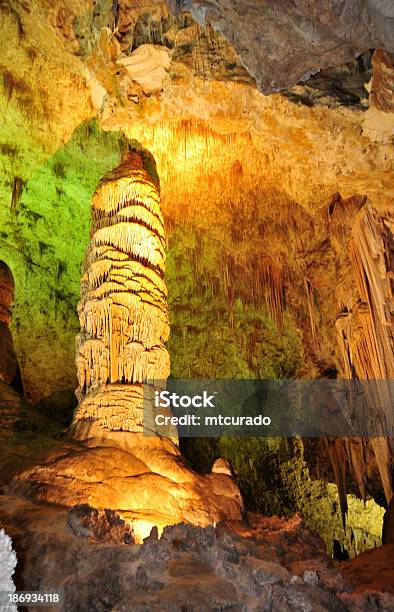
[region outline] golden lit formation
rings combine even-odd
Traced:
[[[81,282],[81,297],[78,307],[81,331],[77,338],[78,396],[80,403],[73,420],[77,437],[84,437],[91,421],[97,421],[108,429],[138,432],[142,430],[143,418],[143,382],[147,380],[166,380],[170,369],[169,356],[165,346],[169,333],[166,286],[164,281],[165,259],[165,239],[158,187],[145,168],[143,154],[130,150],[118,168],[106,175],[99,185],[93,198],[91,238],[85,260],[84,271]]]

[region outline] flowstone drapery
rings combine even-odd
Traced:
[[[100,183],[93,197],[91,238],[86,255],[81,285],[81,297],[78,307],[81,331],[77,338],[77,363],[79,386],[77,393],[80,404],[74,418],[75,435],[80,438],[88,436],[91,422],[114,431],[140,432],[143,427],[143,383],[148,380],[166,380],[169,374],[169,356],[165,346],[169,333],[166,286],[164,281],[165,261],[165,240],[158,185],[146,170],[142,153],[130,150],[118,168],[106,175]]]
[[[372,418],[378,423],[391,425],[392,421],[392,407],[390,399],[389,381],[394,378],[394,342],[393,327],[394,297],[391,276],[393,256],[392,234],[390,228],[368,202],[356,215],[347,245],[351,264],[351,271],[356,282],[356,292],[343,293],[340,300],[341,311],[335,324],[339,349],[342,362],[344,378],[365,381],[378,380],[380,384],[365,387]],[[368,445],[372,449],[381,479],[387,503],[391,500],[393,493],[391,470],[393,450],[388,437],[372,437],[366,438],[342,440],[338,438],[331,447],[332,458],[339,488],[342,493],[342,507],[346,509],[345,493],[346,463],[352,465],[361,495],[366,498],[366,484]]]

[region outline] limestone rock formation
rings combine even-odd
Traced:
[[[392,143],[392,139],[394,130],[394,54],[382,49],[376,49],[373,54],[372,59],[372,78],[370,82],[366,87],[369,91],[369,100],[370,104],[369,108],[365,114],[364,121],[363,131],[370,138],[375,141]]]
[[[9,429],[14,427],[23,414],[25,407],[19,393],[23,390],[18,361],[15,353],[12,335],[10,327],[11,319],[11,311],[14,300],[14,281],[12,273],[10,269],[4,262],[0,261],[0,429]]]
[[[329,66],[344,64],[370,48],[381,47],[389,51],[394,52],[394,12],[390,0],[346,0],[342,2],[332,0],[322,3],[317,1],[285,3],[281,0],[269,1],[254,0],[246,5],[242,0],[224,0],[220,3],[203,0],[169,0],[173,12],[189,11],[200,24],[211,23],[214,28],[223,34],[238,53],[250,74],[254,76],[258,87],[266,94],[290,87],[300,80],[306,80],[314,73]]]
[[[199,476],[186,466],[176,445],[171,439],[144,436],[144,411],[149,414],[153,401],[154,385],[164,386],[169,373],[169,356],[165,346],[169,333],[169,325],[164,277],[165,249],[163,222],[160,208],[158,187],[153,178],[152,160],[132,148],[126,154],[120,166],[105,176],[94,193],[93,202],[91,240],[87,251],[81,285],[81,298],[78,307],[81,331],[77,338],[78,397],[80,402],[75,412],[72,427],[74,439],[84,442],[84,447],[72,442],[52,452],[43,463],[18,474],[10,485],[10,489],[37,501],[45,501],[66,506],[85,504],[116,511],[131,523],[137,540],[149,535],[151,529],[183,521],[203,526],[227,519],[240,519],[243,509],[243,502],[238,488],[228,470],[217,470],[217,463],[210,474]]]
[[[0,381],[0,429],[5,430],[13,429],[27,413],[28,407],[21,396],[9,385]]]
[[[392,255],[391,215],[381,215],[366,198],[355,197],[344,200],[337,193],[328,206],[327,234],[335,266],[330,273],[335,281],[329,300],[336,305],[336,312],[332,318],[332,329],[336,331],[338,370],[339,377],[348,380],[356,380],[364,389],[366,400],[365,416],[360,423],[366,434],[362,437],[338,438],[330,440],[327,447],[339,493],[343,519],[347,510],[346,494],[349,489],[349,474],[354,487],[353,491],[365,499],[371,494],[382,504],[387,504],[392,497],[393,485],[391,476],[392,450],[390,439],[393,417],[392,390],[388,381],[393,377],[394,352],[393,331],[393,291],[391,283]],[[376,428],[372,434],[371,424]],[[375,488],[379,481],[381,489]],[[324,273],[320,269],[319,276]]]
[[[377,380],[382,381],[369,392],[368,382],[366,388],[371,411],[376,422],[382,422],[384,431],[384,423],[391,427],[393,416],[393,410],[389,389],[384,380],[394,378],[394,307],[394,297],[390,274],[393,258],[393,247],[390,226],[377,215],[370,205],[366,205],[356,215],[348,246],[354,276],[358,290],[352,295],[342,293],[340,297],[340,313],[336,322],[338,341],[346,379],[357,378],[361,380]],[[375,454],[387,502],[392,498],[393,486],[391,479],[391,451],[388,438],[370,438],[370,442]],[[353,463],[363,495],[363,474],[365,470],[362,459],[353,454]]]
[[[1,103],[4,112],[0,153],[4,168],[0,187],[2,200],[13,204],[0,209],[5,261],[12,257],[18,277],[17,332],[14,336],[28,392],[36,400],[54,390],[75,386],[74,350],[75,308],[79,283],[79,267],[85,245],[88,202],[97,177],[118,163],[110,153],[111,135],[100,131],[123,129],[153,151],[161,170],[163,207],[171,240],[169,278],[177,367],[196,375],[263,375],[266,360],[260,349],[264,341],[263,302],[277,323],[292,321],[303,339],[305,354],[304,373],[341,370],[335,343],[335,317],[339,311],[347,327],[353,319],[350,342],[360,367],[377,368],[377,358],[371,354],[375,339],[361,337],[375,325],[367,302],[360,298],[351,263],[342,266],[314,214],[338,190],[345,196],[366,194],[379,217],[386,219],[393,200],[392,112],[380,111],[374,127],[384,128],[385,140],[374,140],[365,122],[377,108],[343,108],[347,101],[339,95],[333,107],[316,106],[313,94],[302,107],[279,95],[261,96],[240,58],[266,91],[289,86],[298,78],[329,64],[334,85],[343,71],[330,65],[349,61],[359,68],[355,55],[361,49],[379,44],[385,55],[393,51],[386,34],[392,37],[392,0],[353,0],[313,2],[193,2],[192,13],[207,26],[202,27],[187,13],[175,19],[161,0],[90,3],[85,0],[69,0],[66,11],[59,1],[38,0],[33,3],[9,1],[0,3],[0,36],[3,42]],[[166,50],[172,67],[158,71],[164,91],[146,95],[125,66],[143,45]],[[339,457],[352,463],[362,490],[371,491],[371,481],[378,484],[376,454],[363,443],[344,447]],[[129,431],[111,431],[94,419],[96,405],[85,397],[88,420],[80,419],[80,433],[97,429],[96,442],[132,449]],[[374,59],[375,82],[370,100],[374,105],[383,90],[383,75],[391,77],[389,63],[380,64],[378,51]],[[67,468],[56,481],[55,470],[42,479],[41,498],[50,481],[68,483]],[[375,446],[387,483],[387,444]],[[13,473],[22,449],[16,443],[6,469]],[[128,407],[121,405],[122,390],[108,382],[126,420]],[[89,461],[81,483],[74,482],[82,499],[84,486],[89,488]],[[85,85],[86,65],[91,72],[93,105]],[[206,347],[215,334],[215,359],[206,358]],[[169,441],[163,442],[162,461],[168,452],[181,461]],[[12,185],[28,184],[19,200]],[[327,91],[327,72],[315,73]],[[173,1],[172,6],[191,8],[191,4]],[[351,317],[340,305],[352,303]],[[99,121],[80,124],[95,113]],[[363,354],[372,356],[372,363],[364,364]],[[237,50],[214,27],[224,32]],[[77,125],[80,137],[71,136]],[[341,252],[349,257],[346,243]],[[52,88],[48,75],[58,84]]]
[[[231,45],[210,27],[202,28],[188,14],[176,20],[162,1],[118,3],[116,24],[111,11],[111,2],[103,2],[93,11],[87,3],[74,0],[68,3],[69,16],[65,27],[64,10],[56,0],[49,9],[43,0],[38,0],[31,6],[16,2],[13,13],[3,2],[0,34],[5,42],[4,79],[12,89],[7,117],[15,115],[14,125],[23,125],[16,140],[4,123],[4,152],[2,158],[6,167],[1,193],[5,202],[10,198],[15,155],[21,154],[21,179],[32,179],[22,201],[15,237],[7,207],[1,210],[1,221],[8,232],[5,242],[7,258],[13,257],[18,267],[18,332],[13,339],[23,360],[23,374],[27,394],[35,401],[57,389],[75,386],[72,330],[75,326],[74,307],[78,292],[78,280],[81,252],[85,246],[87,199],[71,188],[71,175],[80,173],[79,158],[71,155],[69,138],[75,128],[94,113],[106,130],[126,129],[142,135],[141,142],[150,148],[152,130],[156,159],[163,158],[169,178],[160,172],[163,183],[162,197],[172,223],[177,216],[176,208],[189,197],[182,185],[186,175],[191,200],[192,173],[198,165],[194,163],[194,136],[199,137],[199,128],[179,130],[179,142],[169,141],[162,127],[164,121],[171,132],[187,120],[207,122],[203,125],[218,132],[218,140],[223,134],[244,133],[248,151],[241,150],[240,138],[235,138],[233,146],[221,146],[223,162],[238,160],[243,165],[246,180],[251,164],[263,173],[265,184],[280,185],[284,193],[309,210],[318,207],[337,190],[346,195],[365,193],[372,197],[375,206],[383,206],[392,199],[390,148],[374,146],[358,129],[369,113],[347,112],[342,108],[299,107],[277,95],[261,96]],[[123,97],[122,82],[130,80],[124,67],[118,64],[146,44],[163,46],[170,51],[171,70],[161,95]],[[41,169],[42,157],[24,155],[25,131],[35,152],[37,139],[48,146],[50,156],[56,149],[73,172],[45,177],[52,189],[40,191],[41,174],[59,162],[51,159]],[[218,181],[207,181],[208,173],[226,175],[226,163],[219,169],[216,162],[213,138],[208,137],[208,148],[204,153],[206,176],[198,177],[201,188],[204,181],[215,190]],[[65,257],[64,238],[68,231],[75,248],[64,272],[57,278],[56,268],[64,270]],[[42,74],[55,74],[59,89],[39,85]],[[83,43],[83,32],[91,36],[89,50],[75,52],[75,46]],[[96,131],[76,142],[77,152],[100,133]],[[27,260],[17,249],[21,232],[29,250]],[[93,101],[85,84],[86,64],[91,70]],[[214,200],[206,199],[209,224],[216,214]],[[58,212],[51,204],[57,200],[56,190],[65,194]],[[69,23],[76,32],[70,53]],[[27,231],[30,222],[35,223],[35,241]],[[297,4],[289,6],[289,19],[299,9]],[[22,45],[18,41],[18,18],[23,32]],[[96,164],[91,163],[84,173],[94,173]],[[105,146],[100,149],[99,160],[106,159]],[[71,223],[73,213],[80,205],[81,211]],[[47,374],[47,363],[52,363],[51,376]],[[182,156],[184,142],[189,154]],[[111,79],[104,77],[105,68],[111,75]],[[348,23],[345,30],[352,31],[354,26]],[[390,144],[392,130],[385,135]],[[256,196],[256,207],[263,206]],[[29,317],[24,314],[28,303]],[[42,291],[37,290],[43,278]],[[241,187],[249,189],[245,180]],[[35,304],[30,304],[34,292]]]
[[[390,544],[394,545],[394,499],[393,497],[384,516],[383,528],[382,539],[382,544]]]
[[[370,206],[366,206],[357,215],[352,230],[349,246],[349,251],[358,291],[358,298],[355,304],[342,304],[346,311],[341,314],[337,321],[340,338],[344,341],[349,340],[349,345],[341,347],[345,371],[348,378],[352,378],[354,373],[359,379],[390,379],[394,377],[394,298],[390,276],[393,254],[391,231],[384,219],[380,218]],[[347,313],[352,317],[354,310],[359,310],[359,324],[364,330],[358,335],[356,330],[340,334],[340,329],[344,327]]]
[[[43,462],[16,475],[7,489],[37,502],[48,502],[58,505],[70,507],[81,504],[88,504],[96,508],[114,510],[131,525],[138,543],[149,534],[153,526],[157,526],[160,531],[167,525],[183,521],[203,526],[227,519],[237,520],[241,517],[243,505],[239,490],[232,477],[223,473],[196,474],[186,466],[177,447],[169,441],[156,438],[145,438],[142,433],[123,432],[123,438],[108,436],[100,440],[96,438],[93,447],[88,448],[69,444],[50,453]],[[119,448],[122,441],[123,448]]]
[[[133,609],[174,610],[187,609],[193,612],[230,608],[237,610],[304,610],[364,612],[391,611],[393,604],[392,569],[388,556],[384,557],[377,549],[345,564],[346,581],[341,574],[343,564],[335,565],[327,556],[321,540],[305,529],[299,516],[286,519],[248,514],[245,523],[235,521],[204,529],[182,524],[164,529],[159,539],[150,536],[142,545],[102,542],[90,537],[76,537],[67,524],[67,512],[61,508],[35,505],[19,499],[1,497],[0,512],[6,524],[12,526],[18,546],[25,554],[19,573],[26,589],[44,589],[47,585],[64,587],[65,612],[78,609],[89,610],[104,606],[108,609],[128,610]],[[374,558],[385,579],[372,580]]]
[[[394,54],[377,48],[374,53],[372,58],[373,74],[370,92],[370,103],[376,108],[385,112],[394,112]]]
[[[92,537],[99,541],[105,541],[122,544],[127,544],[134,543],[134,538],[133,533],[129,526],[121,519],[117,513],[108,509],[100,510],[93,508],[87,504],[82,504],[73,507],[68,512],[67,518],[68,524],[76,536],[83,537]]]
[[[170,68],[170,63],[168,49],[161,47],[150,45],[142,45],[129,56],[119,59],[117,62],[125,67],[130,78],[138,83],[142,87],[144,94],[158,93],[163,87],[163,83],[167,75]]]
[[[75,438],[87,438],[91,420],[110,430],[142,432],[143,428],[144,395],[148,393],[147,381],[166,381],[169,374],[169,356],[164,344],[170,335],[166,298],[167,292],[164,280],[165,252],[164,231],[157,186],[146,170],[141,153],[130,152],[119,167],[104,178],[97,189],[93,199],[91,239],[85,261],[85,268],[81,283],[81,299],[78,306],[81,331],[77,339],[77,362],[79,385],[78,395],[80,402],[74,417]]]
[[[362,553],[354,559],[337,564],[345,580],[349,586],[349,594],[346,599],[351,609],[351,603],[358,599],[358,603],[359,609],[369,610],[373,605],[374,596],[372,594],[380,591],[381,595],[379,597],[382,608],[389,611],[394,607],[394,595],[392,570],[394,554],[394,544],[389,544],[368,550]]]
[[[335,108],[342,106],[355,109],[366,110],[368,95],[372,73],[371,57],[373,53],[369,50],[346,64],[339,66],[331,66],[314,73],[306,80],[301,81],[283,94],[295,102],[300,102],[305,105],[314,106],[320,105]]]

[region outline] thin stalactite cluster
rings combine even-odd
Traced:
[[[165,346],[170,331],[167,308],[167,291],[164,279],[165,263],[165,239],[158,186],[146,170],[143,155],[131,150],[118,168],[106,175],[99,185],[93,197],[91,237],[85,259],[78,310],[81,330],[77,338],[77,364],[79,387],[77,392],[79,405],[74,416],[74,424],[77,430],[81,422],[95,421],[112,430],[141,432],[143,424],[144,381],[165,381],[169,374],[169,356]]]
[[[366,205],[356,216],[348,245],[352,269],[357,285],[357,293],[355,298],[349,294],[347,304],[342,304],[342,310],[336,321],[336,331],[345,379],[376,380],[381,382],[375,385],[365,385],[371,418],[385,429],[392,422],[392,409],[387,381],[394,379],[393,293],[390,281],[390,272],[389,267],[392,256],[390,242],[387,237],[388,228],[370,205]],[[373,437],[369,438],[336,440],[330,446],[330,453],[341,495],[342,509],[346,512],[346,464],[352,465],[361,495],[365,500],[366,492],[365,477],[369,450],[372,449],[379,471],[386,499],[389,503],[393,493],[391,477],[392,452],[388,437]]]

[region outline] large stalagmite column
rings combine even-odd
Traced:
[[[163,387],[169,374],[169,356],[165,346],[169,333],[166,288],[164,281],[165,245],[158,187],[148,169],[149,160],[145,154],[130,150],[117,169],[106,175],[97,188],[93,198],[91,238],[85,258],[78,309],[81,329],[76,342],[79,385],[77,393],[79,400],[72,426],[73,435],[84,442],[52,453],[46,462],[18,474],[13,482],[16,489],[33,498],[66,506],[88,503],[94,507],[114,509],[131,522],[138,541],[149,535],[151,528],[185,521],[204,526],[227,519],[240,521],[243,509],[242,496],[232,477],[215,464],[210,474],[198,475],[186,466],[171,430],[168,437],[143,437],[143,408],[151,406],[145,397],[154,397],[152,381]]]
[[[164,281],[165,261],[165,240],[158,186],[147,170],[147,158],[140,152],[128,151],[120,165],[102,179],[93,196],[91,237],[85,258],[78,309],[81,330],[77,338],[77,365],[79,385],[77,392],[79,404],[74,416],[73,426],[75,438],[86,439],[96,434],[97,430],[139,432],[143,431],[143,382],[149,380],[166,380],[169,374],[169,356],[165,346],[169,333],[166,286]]]

